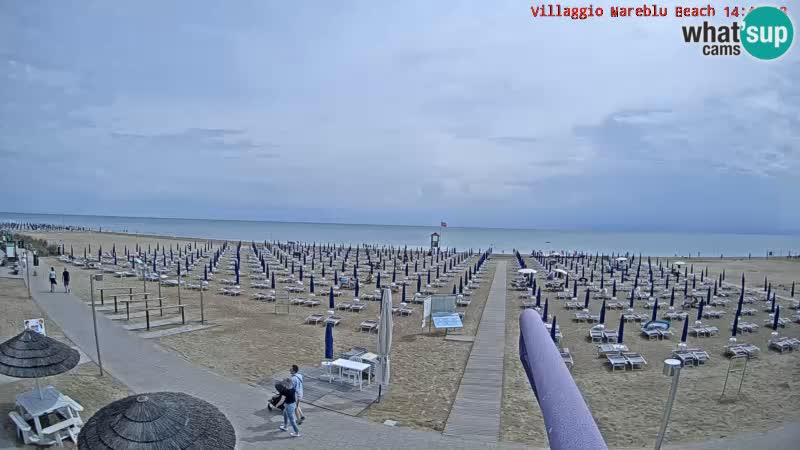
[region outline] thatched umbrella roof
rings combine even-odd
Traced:
[[[56,375],[69,371],[77,365],[80,359],[79,352],[65,344],[31,330],[26,330],[18,335],[0,344],[0,374],[18,378],[36,378]]]
[[[102,408],[86,422],[80,433],[78,443],[79,449],[150,450],[195,449],[213,449],[226,450],[235,448],[236,438],[234,428],[222,412],[210,403],[183,393],[167,392],[152,393],[130,396],[112,403]]]

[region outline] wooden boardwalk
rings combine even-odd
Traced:
[[[447,435],[457,436],[466,439],[485,442],[498,442],[500,434],[500,427],[505,345],[506,292],[507,262],[501,259],[497,264],[495,274],[468,361],[454,402],[443,433]]]

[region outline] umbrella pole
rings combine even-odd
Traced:
[[[37,390],[39,394],[40,399],[43,400],[43,393],[42,393],[38,377],[36,377],[35,380]]]

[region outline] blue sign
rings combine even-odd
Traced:
[[[463,326],[460,316],[456,313],[452,314],[432,316],[433,323],[435,328],[462,328]]]

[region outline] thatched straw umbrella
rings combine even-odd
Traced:
[[[223,413],[210,403],[183,393],[167,392],[152,393],[130,396],[106,405],[87,421],[78,438],[78,448],[83,450],[108,449],[121,450],[134,449],[138,450],[185,449],[234,449],[236,442],[235,430]]]
[[[40,397],[42,393],[39,387],[38,378],[56,375],[69,371],[77,365],[80,359],[79,352],[65,344],[31,330],[26,330],[18,335],[0,344],[0,374],[16,378],[35,378]]]

